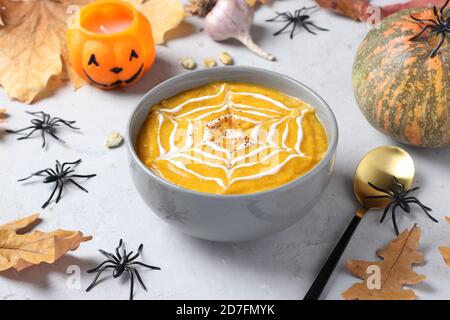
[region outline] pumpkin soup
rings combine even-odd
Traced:
[[[316,165],[323,158],[328,146],[326,134],[312,107],[298,99],[284,94],[276,90],[247,83],[215,82],[204,86],[183,92],[152,107],[138,137],[137,148],[138,155],[145,165],[163,178],[179,186],[196,191],[220,194],[244,194],[267,190],[283,185],[303,175]]]

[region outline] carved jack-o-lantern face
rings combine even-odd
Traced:
[[[67,38],[70,60],[73,68],[81,77],[93,85],[103,89],[110,89],[121,86],[127,86],[136,82],[153,64],[155,57],[155,49],[150,22],[130,4],[119,0],[98,0],[82,8],[76,20],[68,27]]]
[[[113,44],[101,42],[102,41],[92,40],[85,43],[82,53],[82,62],[83,72],[90,83],[106,89],[131,84],[141,77],[144,67],[143,53],[138,42],[132,39],[128,39]]]

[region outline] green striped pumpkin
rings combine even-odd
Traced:
[[[353,86],[357,104],[371,125],[400,142],[416,146],[431,147],[441,147],[450,146],[450,36],[448,36],[435,58],[430,58],[430,53],[436,46],[441,38],[430,34],[426,32],[422,37],[415,41],[409,41],[412,37],[421,31],[424,26],[410,18],[411,14],[422,19],[434,19],[433,9],[418,9],[401,11],[383,20],[379,27],[371,30],[358,49],[353,68]],[[450,16],[450,7],[445,12],[445,16]]]

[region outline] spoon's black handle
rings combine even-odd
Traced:
[[[306,294],[303,300],[318,300],[329,279],[349,242],[361,219],[359,216],[355,215],[344,233],[332,252],[328,259],[323,266],[316,278],[314,282]]]

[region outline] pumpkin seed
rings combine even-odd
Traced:
[[[109,148],[115,148],[120,146],[123,142],[123,138],[119,132],[111,132],[107,137],[105,142],[105,146]]]
[[[217,66],[217,62],[212,58],[206,58],[203,60],[203,64],[205,68],[209,68]]]
[[[191,70],[195,69],[197,66],[197,64],[195,60],[191,57],[185,57],[181,59],[180,63],[182,67],[186,69]]]
[[[234,61],[233,60],[233,59],[229,53],[224,51],[219,56],[219,60],[225,65],[232,65]]]

